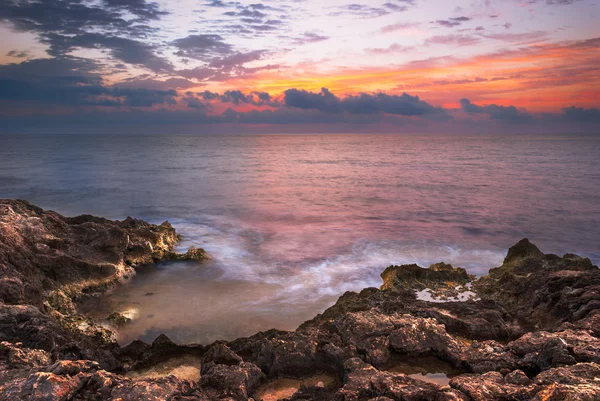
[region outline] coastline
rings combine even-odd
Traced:
[[[299,391],[285,395],[295,399],[367,400],[372,399],[463,400],[583,400],[600,398],[600,387],[595,379],[600,373],[600,271],[587,259],[572,255],[545,255],[525,238],[510,249],[503,264],[476,280],[461,269],[440,263],[425,269],[416,265],[391,266],[382,273],[384,284],[381,289],[367,288],[359,293],[347,292],[329,309],[290,332],[271,330],[236,340],[205,345],[176,345],[162,334],[150,345],[137,340],[122,348],[115,343],[113,334],[99,323],[76,313],[73,301],[85,294],[103,292],[135,273],[135,266],[175,259],[202,261],[209,256],[199,248],[180,255],[173,250],[180,238],[167,221],[159,226],[129,218],[119,223],[88,215],[68,218],[21,201],[0,200],[0,263],[3,267],[0,285],[0,399],[86,400],[99,393],[99,399],[121,399],[192,400],[227,399],[243,400],[264,395],[264,387],[283,379],[294,379]],[[183,361],[186,367],[197,362],[196,372],[160,376],[160,370],[174,371],[173,361]],[[443,369],[447,379],[442,385],[414,378],[414,371],[432,375]],[[420,299],[415,292],[427,290],[435,301],[445,301],[472,289],[474,295],[461,301],[441,302]],[[420,360],[433,358],[434,363],[421,367]],[[331,379],[309,380],[320,375]]]

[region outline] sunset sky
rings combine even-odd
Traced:
[[[394,0],[366,1],[342,0],[198,1],[92,0],[34,1],[4,0],[0,2],[0,132],[48,131],[68,127],[77,131],[86,125],[124,127],[148,125],[198,127],[222,131],[241,129],[274,132],[365,131],[520,131],[599,132],[600,128],[600,0],[471,0],[450,2],[441,0]]]

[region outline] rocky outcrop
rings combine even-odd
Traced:
[[[168,221],[156,225],[128,217],[122,221],[114,221],[92,216],[64,217],[52,211],[45,211],[25,201],[0,200],[0,301],[6,304],[27,304],[42,308],[45,302],[59,312],[67,314],[74,311],[71,300],[83,294],[103,291],[117,282],[134,274],[134,267],[141,264],[148,264],[167,259],[186,259],[201,260],[207,257],[203,250],[192,248],[185,254],[177,254],[173,248],[180,238]]]
[[[468,274],[465,269],[459,267],[455,268],[448,264],[442,263],[437,263],[425,269],[415,264],[398,266],[394,265],[385,269],[381,276],[383,280],[382,290],[386,290],[405,287],[414,290],[423,290],[427,289],[437,296],[447,297],[456,295],[458,289],[463,287],[474,279],[474,276]]]
[[[174,257],[173,246],[178,236],[167,223],[157,227],[131,218],[119,223],[93,217],[66,218],[19,201],[0,202],[0,262],[2,266],[0,316],[0,400],[248,400],[267,396],[263,390],[287,377],[303,381],[291,400],[459,400],[463,401],[558,400],[600,400],[600,270],[587,259],[572,255],[546,255],[525,239],[510,249],[503,265],[476,281],[462,269],[441,263],[425,269],[416,265],[392,266],[383,273],[384,286],[343,294],[334,306],[290,332],[271,330],[233,341],[202,345],[177,345],[162,334],[151,345],[138,340],[123,348],[110,341],[110,336],[86,317],[73,317],[72,298],[105,288],[126,275],[137,264]],[[174,376],[151,378],[126,376],[130,373],[179,360],[198,361],[193,382]],[[425,288],[443,295],[470,284],[477,297],[458,302],[432,302],[416,295]],[[191,250],[187,256],[177,255],[177,259],[198,260],[206,257],[202,250]],[[334,378],[328,386],[304,379],[317,375]],[[427,373],[436,373],[437,381],[428,379]]]

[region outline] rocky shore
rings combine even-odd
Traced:
[[[476,279],[463,269],[440,263],[425,269],[416,265],[391,266],[382,273],[383,287],[343,294],[335,305],[292,332],[271,330],[236,340],[205,345],[176,345],[162,334],[151,344],[137,341],[120,348],[108,326],[77,314],[77,300],[104,291],[134,275],[136,266],[172,259],[202,260],[208,257],[202,249],[193,249],[182,255],[173,251],[179,237],[168,221],[158,226],[130,218],[119,222],[91,216],[68,218],[21,201],[0,200],[0,400],[248,400],[401,400],[420,401],[600,400],[600,270],[587,259],[571,254],[560,256],[544,254],[525,238],[510,249],[502,266],[490,270],[487,276]]]

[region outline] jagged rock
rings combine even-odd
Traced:
[[[507,380],[498,372],[488,372],[481,375],[469,374],[459,376],[451,379],[450,384],[451,387],[465,394],[473,401],[529,400],[540,390],[537,386],[530,384],[514,384],[511,377]]]
[[[428,400],[451,401],[468,400],[463,394],[450,389],[443,389],[434,384],[414,379],[404,374],[380,371],[358,358],[347,360],[345,365],[346,373],[343,387],[335,395],[335,400],[346,401],[377,399],[384,397],[395,400]]]
[[[49,364],[52,360],[51,354],[45,350],[25,348],[21,343],[14,344],[4,341],[0,343],[0,358],[4,358],[10,367],[21,367],[38,368]]]
[[[178,260],[199,261],[203,261],[211,259],[206,251],[201,248],[191,247],[183,254],[173,254],[172,259]]]
[[[533,244],[525,237],[513,246],[509,248],[507,255],[504,260],[503,264],[507,264],[517,260],[531,257],[534,258],[539,258],[545,255]]]
[[[507,347],[493,340],[483,341],[475,341],[468,346],[462,348],[461,357],[464,366],[470,371],[476,373],[483,373],[491,371],[511,371],[517,367],[519,360]]]
[[[223,344],[216,344],[209,348],[206,353],[202,356],[201,361],[201,374],[205,374],[214,364],[222,365],[226,365],[230,366],[237,365],[243,361],[241,357],[236,354],[227,346]]]
[[[437,292],[444,290],[449,290],[454,291],[457,286],[462,286],[470,282],[473,277],[467,273],[465,269],[459,267],[455,268],[448,264],[442,263],[437,263],[426,269],[415,264],[398,266],[393,265],[385,269],[381,276],[383,280],[382,290],[386,290],[407,288],[415,290],[423,290],[427,288]]]
[[[600,365],[593,363],[581,363],[569,367],[555,368],[547,370],[541,373],[534,379],[534,383],[542,388],[532,400],[535,401],[594,401],[600,399],[600,385],[597,380],[600,376]]]
[[[168,257],[179,238],[172,226],[167,222],[157,226],[131,218],[119,222],[92,216],[65,217],[51,211],[45,211],[25,201],[0,200],[0,276],[3,280],[10,279],[12,284],[0,292],[2,302],[9,303],[28,303],[39,307],[53,290],[62,290],[70,299],[84,292],[100,290],[133,273],[131,266],[153,262]]]
[[[125,325],[128,323],[132,322],[132,319],[125,316],[121,313],[117,312],[113,312],[107,317],[107,321],[117,326],[118,327]]]
[[[234,400],[247,400],[258,388],[261,383],[264,379],[264,375],[260,369],[256,365],[246,362],[242,362],[236,365],[231,365],[211,363],[207,370],[202,375],[199,384],[205,393],[212,399],[217,399],[230,398]]]
[[[173,247],[179,238],[168,222],[158,226],[130,218],[117,222],[91,216],[64,217],[21,201],[0,201],[0,400],[159,400],[182,401],[223,399],[246,400],[255,395],[262,382],[283,377],[304,378],[325,372],[334,377],[336,385],[327,389],[316,386],[302,388],[292,399],[339,400],[470,400],[600,400],[599,384],[600,370],[600,271],[587,259],[572,255],[545,255],[525,239],[510,249],[503,265],[472,283],[480,299],[436,304],[416,297],[415,290],[427,288],[446,295],[472,280],[465,270],[440,263],[424,269],[414,265],[392,266],[383,273],[384,287],[343,294],[334,306],[290,332],[271,330],[227,343],[218,342],[207,348],[200,345],[178,345],[162,334],[151,345],[138,340],[126,347],[120,347],[90,319],[75,314],[73,299],[84,294],[101,292],[132,273],[134,265],[166,259],[205,260],[205,251],[193,248],[183,255],[174,253]],[[201,376],[197,385],[171,376],[154,379],[131,379],[121,373],[146,368],[188,354],[200,362]],[[449,386],[440,386],[390,370],[397,361],[417,364],[422,356],[450,363],[455,371]]]
[[[600,339],[592,336],[587,331],[575,330],[568,330],[552,333],[541,331],[533,333],[529,333],[514,341],[508,344],[508,346],[514,354],[524,358],[520,363],[523,368],[545,370],[550,368],[568,365],[572,365],[578,362],[593,362],[600,363]]]

